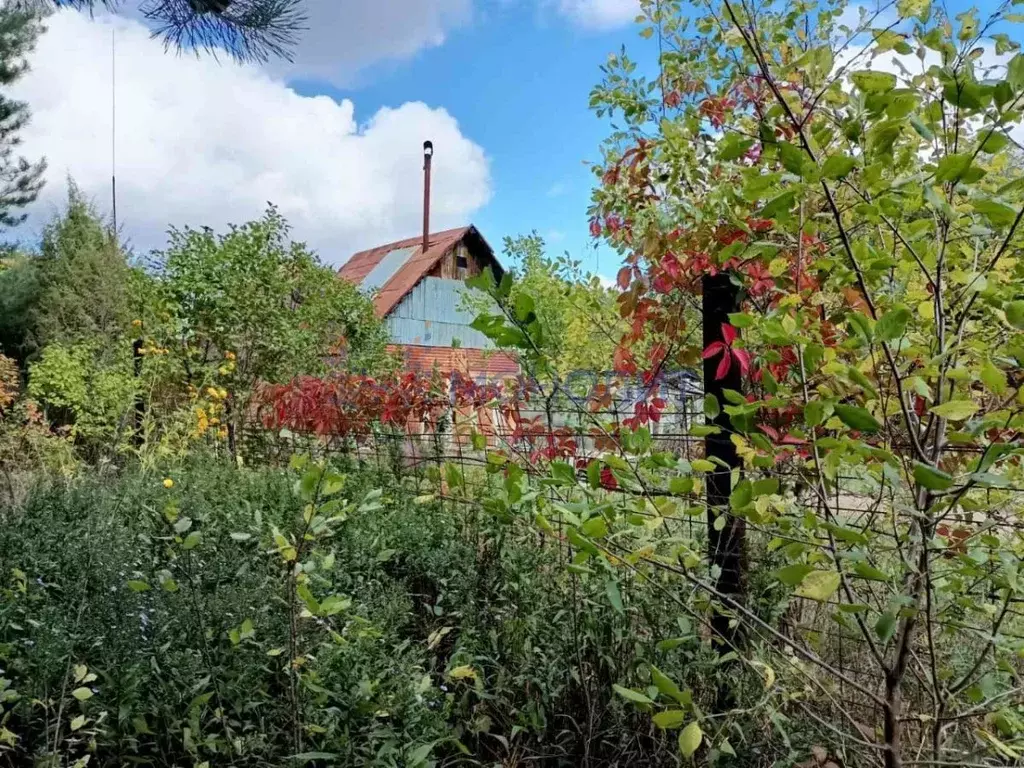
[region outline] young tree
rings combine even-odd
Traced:
[[[599,111],[620,115],[624,127],[608,143],[594,210],[595,228],[624,254],[622,307],[645,318],[625,345],[672,315],[706,276],[724,273],[743,292],[715,344],[679,350],[713,360],[714,378],[734,376],[746,393],[726,392],[727,433],[743,459],[748,480],[734,481],[730,513],[790,542],[778,578],[801,597],[829,605],[835,623],[861,645],[860,667],[852,678],[805,645],[793,644],[804,663],[844,685],[878,715],[879,737],[859,759],[896,767],[924,751],[934,764],[1018,758],[1023,729],[1004,719],[1022,703],[1010,662],[1016,651],[1011,607],[1022,595],[1016,575],[1022,541],[1014,526],[1021,507],[1000,489],[1018,482],[1024,407],[1019,371],[1024,361],[1024,305],[1021,300],[1024,202],[1018,170],[1007,169],[1007,154],[1020,134],[1024,60],[1006,29],[1019,20],[1003,2],[986,18],[972,8],[954,16],[925,0],[901,0],[873,11],[862,8],[853,24],[843,2],[799,2],[780,7],[725,0],[689,26],[678,2],[644,2],[645,36],[658,42],[659,66],[654,79],[637,78],[633,58],[613,55],[592,98]],[[779,639],[738,599],[690,572],[668,566],[717,600],[720,610],[769,643]],[[799,475],[809,491],[786,503],[776,498],[779,484],[751,482],[784,471]],[[858,719],[839,703],[835,717],[857,728]]]
[[[46,167],[45,161],[32,162],[15,154],[21,138],[17,135],[30,119],[29,107],[26,103],[14,100],[0,91],[0,227],[12,227],[22,222],[26,216],[20,210],[35,200],[43,184],[43,173]],[[40,32],[41,26],[37,15],[6,4],[0,7],[0,89],[8,88],[28,70],[27,54],[31,51]]]
[[[546,257],[544,239],[535,233],[505,238],[503,250],[505,263],[516,273],[509,300],[513,305],[519,295],[532,296],[536,312],[544,326],[544,353],[554,363],[557,373],[563,377],[574,371],[601,372],[607,368],[614,349],[625,328],[615,303],[616,293],[603,285],[598,277],[583,272],[579,263],[566,255],[556,258]],[[478,313],[493,310],[492,300],[476,290],[465,294],[471,309]]]
[[[30,313],[37,302],[40,290],[38,264],[33,256],[12,250],[9,255],[0,259],[0,353],[23,364],[30,350],[31,331],[30,324]]]
[[[71,344],[85,343],[101,349],[111,347],[124,339],[130,326],[129,307],[128,264],[115,236],[72,182],[69,189],[66,207],[44,230],[39,256],[34,259],[39,285],[39,294],[30,312],[32,342],[37,349],[54,343]]]
[[[642,0],[643,37],[651,41],[656,68],[649,78],[626,52],[610,57],[591,103],[620,126],[605,144],[591,229],[622,253],[620,309],[630,326],[614,356],[623,371],[705,360],[705,386],[722,392],[704,403],[708,419],[689,435],[731,445],[740,466],[677,459],[652,441],[650,403],[640,403],[628,430],[609,424],[603,454],[588,461],[586,487],[567,462],[553,461],[542,486],[555,489],[541,528],[562,527],[575,567],[606,573],[634,572],[653,584],[678,579],[677,606],[733,664],[719,678],[737,697],[705,696],[705,707],[652,665],[645,690],[618,688],[622,697],[646,709],[656,704],[655,725],[679,732],[680,753],[716,765],[736,754],[733,737],[754,738],[756,712],[766,713],[765,730],[785,733],[781,755],[801,765],[992,765],[1019,762],[1024,754],[1024,689],[1020,686],[1021,620],[1021,456],[1024,452],[1024,232],[1024,186],[1011,154],[1024,122],[1024,57],[1006,30],[1023,19],[1002,2],[985,18],[972,8],[953,16],[927,0],[901,0],[852,16],[844,2],[708,3],[692,23],[677,0]],[[528,350],[543,329],[530,301],[509,302],[513,285],[491,285],[506,314],[487,327]],[[754,534],[728,575],[710,547],[734,524]],[[713,328],[694,329],[686,313],[697,296],[722,316]],[[614,474],[624,499],[617,502],[601,492],[605,470]],[[712,506],[707,532],[684,524]],[[727,504],[718,508],[709,491],[724,481]],[[800,754],[794,736],[817,746]],[[635,345],[653,340],[656,346],[638,356]],[[755,579],[763,594],[742,587]]]
[[[208,51],[227,50],[235,59],[262,61],[275,56],[287,57],[305,20],[302,10],[302,0],[138,0],[136,4],[142,15],[154,25],[167,44],[181,50],[204,49]],[[33,12],[51,6],[92,11],[98,7],[116,10],[125,4],[122,0],[11,0],[12,7]]]
[[[142,319],[142,333],[151,342],[144,349],[167,351],[168,364],[177,369],[177,374],[192,390],[219,392],[231,431],[248,420],[250,400],[261,385],[284,382],[303,374],[324,374],[334,366],[376,372],[389,364],[386,329],[374,313],[371,300],[324,265],[303,244],[289,241],[289,226],[272,206],[262,219],[232,228],[226,235],[216,235],[212,230],[172,230],[168,249],[157,255],[156,297]]]

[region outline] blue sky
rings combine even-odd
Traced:
[[[47,185],[18,235],[30,244],[62,203],[70,177],[108,217],[112,208],[110,178],[116,172],[118,222],[123,237],[139,253],[165,246],[168,226],[209,226],[217,230],[258,217],[269,200],[293,225],[294,238],[308,242],[327,263],[340,264],[355,250],[418,234],[422,213],[422,141],[429,138],[435,144],[432,222],[434,230],[474,223],[497,250],[505,236],[539,231],[553,256],[567,250],[588,269],[614,276],[613,254],[604,251],[600,264],[588,235],[587,208],[594,176],[584,162],[598,159],[601,141],[612,129],[588,109],[589,90],[600,80],[600,64],[624,43],[643,47],[634,23],[638,0],[320,0],[304,0],[311,18],[292,62],[274,61],[259,65],[168,53],[137,18],[61,12],[52,15],[31,59],[31,71],[12,91],[33,109],[22,147],[26,157],[48,159]]]
[[[405,61],[383,63],[362,71],[352,86],[336,87],[318,80],[296,79],[291,84],[302,93],[353,99],[359,107],[356,118],[366,118],[382,106],[416,100],[443,107],[457,119],[464,135],[484,148],[490,160],[493,197],[472,219],[497,250],[504,236],[537,230],[547,240],[549,253],[568,251],[588,268],[613,276],[615,254],[603,249],[600,264],[588,231],[586,212],[594,176],[584,162],[599,158],[599,144],[609,132],[609,121],[598,119],[588,108],[589,91],[600,79],[599,65],[624,43],[640,42],[632,23],[599,30],[584,28],[563,16],[545,14],[529,4],[497,6],[465,27],[450,32],[442,45],[421,51]],[[445,147],[438,144],[434,151],[444,153]]]
[[[65,197],[69,177],[109,215],[111,174],[117,172],[118,222],[123,236],[139,253],[165,246],[168,226],[209,226],[217,230],[258,217],[270,200],[293,225],[293,236],[308,243],[327,263],[340,264],[356,250],[418,234],[421,218],[421,145],[429,137],[435,144],[432,220],[435,230],[474,222],[497,249],[505,236],[537,231],[547,239],[549,254],[565,251],[608,278],[617,271],[615,254],[592,249],[586,212],[594,177],[584,162],[599,159],[599,146],[612,127],[588,110],[588,96],[608,55],[625,44],[635,58],[650,61],[654,46],[637,35],[637,0],[305,0],[310,25],[290,62],[274,61],[262,66],[169,53],[136,18],[62,12],[52,15],[31,59],[31,70],[10,92],[31,105],[32,119],[23,132],[25,157],[48,159],[47,185],[18,236],[31,243]],[[116,40],[115,68],[111,69],[111,39]],[[116,91],[116,121],[109,107]]]

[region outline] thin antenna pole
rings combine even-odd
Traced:
[[[116,42],[116,28],[112,27],[111,32],[111,184],[112,206],[112,220],[115,238],[118,232],[117,215],[116,170]]]

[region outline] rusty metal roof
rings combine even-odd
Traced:
[[[473,225],[434,233],[429,236],[429,248],[424,252],[422,248],[422,235],[382,245],[356,253],[339,269],[339,276],[357,284],[381,290],[375,299],[375,306],[378,316],[384,317],[421,281],[440,260],[447,253],[461,241],[471,235],[471,240],[481,243],[488,258],[496,264],[497,271],[501,271],[488,244]]]

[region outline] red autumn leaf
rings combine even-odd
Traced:
[[[712,342],[704,351],[702,355],[703,359],[709,359],[726,350],[726,345],[721,341]]]
[[[742,375],[747,375],[749,371],[750,365],[749,355],[747,351],[742,349],[732,349],[732,355],[738,363],[740,367]]]
[[[722,358],[716,370],[715,378],[718,380],[725,378],[728,374],[732,363],[732,358],[730,353],[727,350],[722,356]]]
[[[632,268],[625,266],[618,271],[616,283],[621,290],[625,290],[629,287],[632,277]]]

